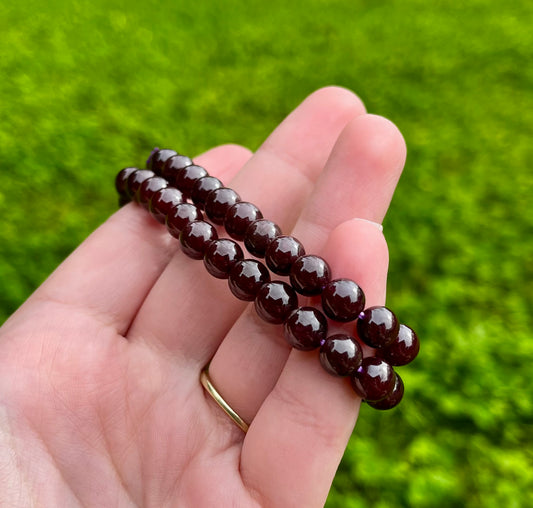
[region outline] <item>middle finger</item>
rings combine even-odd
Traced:
[[[291,229],[340,132],[353,117],[364,113],[364,106],[356,96],[347,90],[331,87],[317,91],[309,97],[285,119],[232,181],[231,186],[246,200],[250,200],[260,207],[265,217],[277,222],[284,231]],[[206,273],[202,263],[194,262],[179,252],[173,258],[148,295],[128,333],[130,340],[143,340],[155,345],[183,360],[187,366],[197,368],[204,365],[213,355],[222,340],[239,315],[246,308],[246,303],[235,299],[229,292],[226,281],[213,279]]]

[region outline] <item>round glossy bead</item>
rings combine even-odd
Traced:
[[[223,187],[222,182],[218,178],[211,176],[204,176],[196,181],[193,186],[191,193],[191,197],[193,202],[202,209],[204,209],[205,201],[208,194],[212,191]]]
[[[395,339],[386,347],[378,351],[378,356],[382,358],[393,366],[401,366],[410,363],[418,355],[420,347],[420,342],[415,332],[410,328],[403,324],[399,324],[399,331]]]
[[[330,281],[330,268],[327,262],[321,257],[313,255],[304,255],[297,259],[292,265],[290,275],[290,282],[294,289],[301,294],[307,296],[319,295],[323,289]]]
[[[204,264],[208,272],[213,276],[220,279],[227,279],[231,269],[236,262],[243,259],[243,252],[241,247],[235,242],[229,239],[217,239],[209,245],[205,253],[204,260]]]
[[[249,259],[245,259],[234,264],[230,271],[228,282],[229,287],[232,293],[239,299],[247,301],[253,301],[262,285],[270,280],[270,274],[265,265],[255,260]]]
[[[263,218],[262,214],[256,206],[248,202],[237,202],[228,209],[224,219],[224,226],[228,234],[233,238],[237,240],[243,240],[246,232],[251,223],[254,221]]]
[[[295,310],[289,315],[284,324],[284,335],[289,344],[296,349],[300,350],[309,351],[318,348],[325,339],[327,334],[328,326],[327,320],[323,313],[313,307],[300,307]]]
[[[168,149],[160,149],[156,151],[153,151],[147,161],[147,168],[155,172],[156,174],[161,175],[165,163],[171,156],[177,155],[176,151]]]
[[[349,279],[336,279],[328,283],[324,288],[321,295],[322,299],[322,305],[325,313],[331,319],[343,322],[347,322],[356,319],[363,309],[365,302],[365,298],[362,290],[355,282]]]
[[[386,410],[391,409],[398,405],[402,399],[404,394],[404,384],[401,378],[398,373],[395,374],[396,380],[393,390],[383,399],[379,401],[375,402],[367,401],[367,404],[371,407],[375,409],[382,410]]]
[[[382,306],[375,306],[365,309],[359,316],[356,325],[357,332],[360,339],[366,344],[374,348],[380,348],[385,347],[393,341],[398,336],[399,324],[397,319],[393,312],[387,308]]]
[[[265,260],[268,267],[275,273],[281,275],[288,275],[294,262],[301,256],[305,255],[305,250],[302,244],[295,237],[283,235],[285,236],[279,236],[270,242],[265,253]]]
[[[154,194],[158,191],[168,186],[168,182],[162,177],[154,176],[144,181],[141,185],[138,192],[139,202],[144,208],[148,209],[150,201]]]
[[[256,296],[255,303],[256,312],[262,319],[270,323],[277,324],[283,323],[288,316],[298,305],[298,298],[296,293],[292,287],[286,283],[281,281],[274,281],[266,283],[261,286]]]
[[[128,167],[121,170],[117,175],[115,179],[115,187],[120,196],[124,196],[128,197],[127,186],[129,177],[133,172],[138,170],[138,168],[132,167]]]
[[[190,222],[182,229],[179,239],[182,251],[188,256],[194,259],[202,259],[204,256],[207,249],[212,242],[217,239],[218,235],[214,227],[209,223],[202,220]]]
[[[349,335],[343,334],[335,334],[327,338],[320,348],[320,361],[325,370],[331,374],[339,376],[346,376],[354,374],[361,365],[363,358],[363,353],[361,347],[355,338]]]
[[[171,210],[172,210],[179,204],[183,203],[185,201],[181,192],[177,189],[173,187],[166,187],[154,193],[149,203],[149,211],[156,220],[162,224],[166,224],[166,219]]]
[[[253,255],[260,258],[264,257],[268,246],[272,240],[281,235],[281,230],[274,222],[264,219],[260,219],[251,223],[245,233],[244,240],[244,244],[247,250]]]
[[[141,185],[144,181],[156,175],[153,171],[144,169],[140,169],[133,172],[129,175],[127,183],[127,195],[134,201],[138,202],[138,192]]]
[[[203,167],[196,165],[191,165],[179,170],[176,174],[174,184],[177,188],[183,192],[186,197],[190,198],[191,196],[192,190],[195,184],[199,179],[209,175]]]
[[[200,210],[195,205],[188,203],[181,203],[172,208],[168,215],[167,214],[166,225],[168,230],[171,235],[179,239],[181,231],[183,230],[188,223],[195,221],[202,220],[203,216]]]
[[[193,164],[193,161],[189,157],[179,154],[175,154],[167,159],[164,164],[161,170],[161,175],[168,180],[170,185],[177,187],[175,182],[176,176],[179,171],[188,166]]]
[[[205,203],[205,212],[209,219],[216,224],[222,225],[226,214],[229,208],[237,202],[240,201],[240,196],[232,189],[224,187],[221,187],[210,192],[207,197]]]
[[[391,366],[383,360],[373,357],[363,358],[361,366],[357,370],[351,378],[352,386],[357,394],[367,401],[375,402],[381,400],[391,393],[394,387],[396,374]]]

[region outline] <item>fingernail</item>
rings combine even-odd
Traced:
[[[383,225],[374,221],[370,221],[372,220],[356,217],[353,220],[363,221],[371,224],[374,226],[381,232],[383,231]]]

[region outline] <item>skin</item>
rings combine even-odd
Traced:
[[[321,369],[317,352],[290,351],[279,327],[260,321],[251,305],[233,298],[225,282],[208,276],[201,262],[191,260],[180,251],[178,243],[138,205],[128,203],[95,231],[43,284],[0,329],[0,506],[189,507],[235,506],[252,507],[323,507],[341,457],[354,428],[360,403],[346,379],[335,378]],[[405,161],[405,143],[397,128],[385,118],[367,114],[361,100],[343,88],[329,87],[314,92],[288,116],[254,154],[235,144],[217,147],[194,159],[240,194],[304,244],[307,252],[323,255],[330,265],[334,276],[356,279],[366,293],[367,306],[384,304],[388,256],[386,242],[377,224],[383,220]],[[245,435],[204,391],[199,381],[200,370],[210,361],[212,382],[242,417],[252,425]],[[353,324],[331,326],[330,331],[353,330]]]

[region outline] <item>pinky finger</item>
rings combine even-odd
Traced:
[[[360,401],[350,386],[349,380],[337,378],[325,372],[320,365],[317,352],[310,353],[293,350],[274,389],[267,398],[253,421],[245,440],[242,453],[241,470],[244,482],[265,506],[323,506],[335,474],[357,419]],[[373,223],[357,220],[353,220],[342,224],[331,233],[325,255],[330,255],[333,273],[338,272],[335,267],[343,267],[343,275],[359,281],[365,291],[368,305],[384,304],[388,255],[387,247],[383,235]],[[351,260],[353,249],[364,246],[365,254],[359,253],[357,267]],[[343,249],[338,243],[343,242]]]

